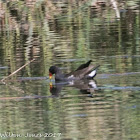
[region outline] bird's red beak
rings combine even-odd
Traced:
[[[49,73],[49,79],[52,79],[52,73]]]

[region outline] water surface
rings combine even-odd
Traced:
[[[140,21],[139,1],[137,0],[120,3],[116,10],[109,4],[105,2],[98,3],[91,1],[72,1],[74,2],[64,1],[13,1],[8,2],[0,1],[0,79],[4,78],[31,60],[35,58],[35,60],[10,78],[5,82],[0,83],[0,138],[18,139],[18,137],[25,139],[54,139],[91,140],[95,139],[106,140],[131,140],[139,140],[140,122],[140,93]],[[101,65],[99,69],[96,78],[88,83],[82,81],[73,85],[69,85],[65,83],[61,84],[55,84],[54,79],[51,86],[48,77],[48,70],[51,65],[57,65],[66,73],[75,69],[81,64],[91,59],[93,65]],[[88,85],[92,83],[94,87]]]

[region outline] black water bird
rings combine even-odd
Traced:
[[[49,76],[51,80],[53,74],[55,74],[55,80],[58,81],[68,81],[75,80],[88,79],[92,79],[96,76],[97,72],[97,70],[100,65],[99,65],[95,67],[92,65],[89,64],[93,61],[91,60],[88,61],[88,62],[79,66],[75,71],[71,72],[68,74],[63,74],[59,67],[55,66],[51,66],[49,70]]]

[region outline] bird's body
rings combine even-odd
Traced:
[[[68,74],[63,74],[61,70],[56,66],[51,66],[49,70],[50,76],[51,77],[54,73],[55,75],[55,80],[58,81],[66,81],[75,80],[88,79],[92,79],[96,76],[97,70],[97,69],[99,66],[99,65],[96,67],[95,67],[92,65],[90,65],[91,61],[91,60],[86,63],[79,66],[75,71],[71,72]]]

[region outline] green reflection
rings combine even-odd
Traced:
[[[0,1],[0,78],[7,76],[34,58],[37,59],[8,80],[6,84],[0,83],[0,134],[11,133],[24,135],[28,133],[32,134],[61,133],[61,137],[56,136],[56,139],[112,139],[138,139],[140,130],[139,125],[139,87],[140,83],[139,78],[139,73],[140,55],[140,22],[139,0],[118,2],[117,6],[121,17],[117,18],[116,12],[110,3],[93,1],[54,1],[47,0],[37,1],[19,1],[13,0],[8,2]],[[80,90],[74,87],[64,86],[59,94],[54,96],[51,94],[48,80],[33,80],[34,77],[44,77],[48,76],[48,70],[50,66],[56,64],[62,68],[64,72],[69,72],[73,70],[82,63],[92,58],[94,64],[100,64],[99,74],[97,76],[97,86],[100,88],[91,93],[84,93]],[[20,77],[33,77],[29,80],[15,81]],[[23,136],[22,139],[28,139]],[[49,138],[54,140],[54,137]],[[11,139],[15,139],[13,136]],[[46,139],[44,136],[42,139]]]

